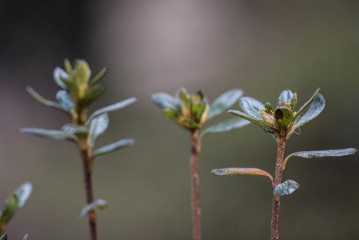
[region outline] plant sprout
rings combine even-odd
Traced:
[[[19,209],[24,206],[25,203],[29,197],[32,191],[32,184],[28,182],[26,182],[16,189],[14,193],[10,196],[8,198],[3,205],[1,209],[0,216],[0,240],[3,240],[7,238],[7,235],[4,234],[6,224],[9,222],[17,211]]]
[[[215,100],[211,106],[209,104],[206,98],[200,90],[196,94],[190,95],[184,88],[180,88],[175,98],[165,93],[157,93],[152,95],[153,102],[162,109],[162,114],[168,119],[173,121],[185,129],[189,131],[191,143],[191,155],[190,159],[191,175],[191,194],[192,218],[193,240],[201,240],[200,223],[199,183],[198,166],[198,156],[201,146],[201,139],[206,135],[212,133],[224,132],[245,126],[250,122],[246,120],[238,118],[233,118],[216,124],[200,131],[205,123],[209,120],[221,114],[235,103],[242,94],[242,91],[238,89],[231,90],[223,94]]]
[[[57,85],[61,88],[56,95],[56,102],[45,99],[28,86],[27,90],[32,97],[40,103],[44,105],[61,111],[67,114],[70,118],[71,122],[64,125],[61,130],[51,130],[35,128],[22,128],[21,132],[41,137],[57,140],[66,140],[76,144],[82,160],[87,203],[81,212],[81,216],[89,215],[90,239],[94,240],[98,239],[96,210],[106,208],[106,201],[94,198],[92,183],[92,176],[95,158],[100,156],[134,144],[134,139],[123,139],[102,147],[95,149],[95,143],[98,137],[104,133],[109,124],[109,120],[108,113],[125,107],[135,102],[137,98],[130,98],[97,110],[88,117],[88,107],[104,93],[104,87],[98,83],[103,78],[106,73],[106,67],[91,79],[91,71],[87,62],[83,60],[76,60],[73,67],[68,60],[65,60],[65,70],[58,67],[54,70],[54,78]]]
[[[297,94],[289,90],[284,90],[280,95],[275,109],[268,103],[264,104],[250,97],[241,97],[239,104],[243,111],[229,110],[228,112],[241,118],[260,126],[264,131],[270,133],[275,139],[277,143],[277,155],[274,179],[268,172],[263,170],[254,168],[233,168],[215,169],[211,171],[212,174],[218,176],[245,175],[261,175],[269,178],[273,187],[273,205],[271,223],[271,240],[277,240],[279,236],[278,232],[279,220],[280,197],[291,194],[299,187],[299,184],[293,180],[287,180],[282,183],[282,174],[289,159],[293,157],[309,158],[324,157],[331,157],[344,156],[354,154],[357,150],[353,148],[340,149],[334,150],[308,151],[304,151],[293,153],[284,159],[285,144],[292,134],[303,125],[318,116],[324,108],[325,104],[324,97],[320,94],[318,89],[308,101],[297,111],[294,110],[297,100]]]

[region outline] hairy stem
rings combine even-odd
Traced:
[[[285,149],[285,145],[286,137],[279,137],[277,143],[277,152],[276,169],[275,174],[274,187],[281,183],[282,178],[283,166],[284,155]],[[280,196],[274,196],[273,199],[272,217],[271,220],[271,240],[278,240],[279,236],[279,216],[280,200]]]
[[[191,140],[191,155],[190,159],[191,175],[191,195],[192,217],[193,240],[201,240],[200,221],[200,214],[199,191],[199,186],[198,163],[198,158],[200,143],[200,141],[198,137],[198,130],[194,130],[190,132]]]
[[[87,136],[81,135],[77,137],[79,137],[79,143],[78,145],[82,161],[84,176],[84,183],[86,194],[86,200],[87,204],[92,203],[94,200],[92,181],[93,164],[92,151],[91,146],[88,145],[87,140]],[[92,209],[88,214],[89,219],[90,235],[90,240],[98,240],[97,219],[96,210]],[[75,120],[77,124],[84,127],[87,119],[87,114],[86,109],[79,109],[78,112],[80,117]]]

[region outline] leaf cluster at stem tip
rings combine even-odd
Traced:
[[[175,96],[164,93],[156,93],[152,95],[152,99],[155,104],[162,109],[162,113],[164,117],[175,122],[180,126],[190,131],[201,129],[204,124],[209,120],[223,113],[237,101],[242,94],[242,90],[238,89],[234,89],[226,92],[221,95],[210,105],[207,99],[201,91],[191,95],[184,88],[180,88]],[[243,119],[232,118],[221,122],[207,128],[200,132],[199,138],[211,133],[223,132],[242,127],[250,123]]]
[[[229,112],[239,117],[247,120],[263,128],[267,132],[272,134],[276,138],[286,137],[287,140],[299,127],[312,120],[319,115],[324,108],[325,102],[323,96],[319,93],[319,89],[317,89],[310,99],[297,111],[294,110],[297,102],[297,94],[289,90],[284,90],[279,96],[276,108],[273,108],[270,103],[263,104],[257,100],[249,97],[242,97],[240,100],[240,107],[242,108],[243,112],[236,110],[229,110]]]
[[[27,90],[32,97],[40,103],[46,106],[65,112],[70,117],[71,123],[66,124],[59,130],[52,130],[37,128],[23,128],[20,132],[56,140],[67,140],[79,145],[79,139],[86,139],[86,143],[91,149],[94,147],[96,139],[105,132],[109,124],[109,120],[108,113],[121,109],[135,102],[137,99],[133,97],[99,109],[95,111],[88,117],[87,112],[88,106],[100,97],[104,92],[104,87],[98,83],[105,76],[107,69],[102,69],[97,75],[92,76],[90,67],[86,61],[82,60],[75,60],[73,67],[68,60],[65,60],[64,69],[56,67],[54,71],[54,79],[56,84],[61,88],[56,95],[56,102],[45,99],[28,86]],[[134,144],[134,139],[122,139],[93,151],[92,158],[109,153],[114,151]]]

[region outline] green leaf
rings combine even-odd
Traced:
[[[90,124],[88,138],[88,143],[90,146],[94,146],[95,141],[100,135],[104,133],[107,128],[109,124],[109,118],[107,113],[103,113],[103,114],[96,116],[98,117],[93,118]]]
[[[92,86],[96,85],[106,74],[107,73],[107,69],[106,67],[104,68],[95,76],[90,80],[89,85]]]
[[[167,108],[168,109],[163,109],[162,112],[163,116],[168,119],[170,120],[174,120],[178,118],[179,116],[177,111],[173,109]]]
[[[200,128],[201,126],[201,125],[197,123],[190,119],[185,119],[180,123],[183,125],[187,128],[190,129]]]
[[[102,96],[105,91],[105,88],[101,85],[97,85],[93,87],[87,92],[87,93],[80,101],[81,106],[87,107],[88,106],[93,102],[99,98],[101,96]]]
[[[93,202],[86,205],[82,210],[79,217],[84,218],[91,210],[104,209],[107,207],[107,202],[105,200],[101,199],[98,199]]]
[[[17,208],[17,207],[19,200],[17,195],[15,194],[14,194],[10,197],[9,197],[3,205],[1,210],[0,225],[7,224],[14,214]]]
[[[240,97],[243,93],[243,91],[239,89],[234,89],[226,92],[221,95],[216,99],[214,101],[211,105],[208,114],[208,120],[224,112],[236,102]]]
[[[280,184],[279,184],[274,188],[273,195],[278,196],[283,196],[292,194],[294,191],[298,189],[300,185],[296,182],[293,180],[288,180],[284,182]]]
[[[87,121],[87,123],[91,122],[93,118],[94,118],[101,114],[110,112],[118,110],[127,106],[133,103],[138,100],[134,97],[121,101],[116,103],[99,109],[94,112]]]
[[[71,99],[68,93],[64,90],[59,90],[56,95],[56,97],[62,108],[67,112],[72,112],[70,111],[74,108],[74,104]]]
[[[13,216],[17,210],[23,206],[30,195],[32,190],[32,184],[28,182],[22,185],[17,189],[16,190],[13,195],[9,197],[3,205],[1,211],[0,224],[7,224]]]
[[[89,130],[88,129],[88,128],[82,126],[76,125],[69,123],[70,124],[65,124],[62,128],[61,130],[67,133],[74,134],[87,134]]]
[[[54,130],[50,130],[35,128],[22,128],[21,130],[20,128],[20,132],[46,138],[56,140],[67,140],[72,142],[77,143],[78,140],[76,136],[72,134],[62,131]]]
[[[267,172],[263,170],[255,168],[223,168],[221,169],[215,169],[211,171],[211,174],[217,176],[225,176],[244,175],[260,175],[265,176],[269,178],[272,184],[274,184],[273,181],[273,177]]]
[[[351,155],[355,154],[357,151],[357,149],[353,148],[346,148],[344,149],[334,149],[328,150],[308,151],[302,151],[293,153],[287,156],[283,163],[283,171],[288,161],[291,157],[311,158],[331,157],[337,157]]]
[[[179,91],[178,96],[180,101],[181,111],[181,112],[184,117],[190,117],[191,115],[191,100],[189,95],[186,90],[187,89],[181,88]]]
[[[307,103],[299,110],[295,118],[296,124],[295,122],[294,129],[296,129],[300,127],[306,123],[310,121],[316,117],[321,113],[325,106],[325,101],[323,97],[319,92],[315,98],[316,99],[310,100],[308,101],[310,105],[309,108]]]
[[[277,130],[271,126],[267,124],[262,120],[256,119],[258,118],[252,118],[254,117],[250,115],[239,111],[233,110],[229,110],[228,112],[234,115],[238,116],[251,122],[262,127],[270,132],[274,132]]]
[[[152,100],[155,104],[156,105],[162,109],[178,109],[180,104],[178,100],[170,95],[169,95],[165,93],[156,93],[152,95]]]
[[[63,109],[61,105],[57,103],[46,99],[41,96],[35,91],[30,87],[27,87],[26,89],[31,96],[38,102],[44,105],[55,109],[60,110],[67,113],[67,111]]]
[[[265,109],[264,105],[262,103],[255,99],[250,97],[241,97],[239,101],[240,106],[245,113],[250,116],[252,117],[250,118],[257,120],[262,121],[262,119],[260,115],[260,111]]]
[[[292,122],[293,118],[293,113],[288,109],[284,107],[280,107],[275,110],[275,117],[277,122],[279,126],[284,126],[285,128]]]
[[[249,124],[250,122],[244,119],[240,118],[234,118],[218,123],[207,128],[200,133],[200,138],[201,138],[206,135],[212,133],[226,132],[231,130],[234,129],[240,128]]]
[[[111,144],[105,146],[98,149],[93,152],[93,157],[98,157],[98,156],[106,154],[120,149],[124,148],[128,146],[132,146],[133,145],[135,141],[132,139],[123,139],[121,140],[120,140]]]

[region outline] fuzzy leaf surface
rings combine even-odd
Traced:
[[[1,224],[7,224],[13,216],[17,210],[23,206],[30,195],[32,190],[32,184],[28,182],[20,186],[6,201],[3,205],[1,210],[0,223]]]
[[[27,87],[26,89],[29,94],[38,102],[46,106],[59,110],[63,111],[67,113],[67,111],[63,109],[61,105],[59,103],[48,100],[44,98],[40,95],[34,90],[31,87]]]
[[[98,199],[93,202],[86,205],[82,210],[79,217],[84,218],[91,210],[104,209],[107,207],[107,202],[105,200],[101,199]]]
[[[291,90],[286,90],[282,91],[278,99],[278,104],[280,107],[282,102],[286,105],[290,105],[294,94],[293,93]]]
[[[60,67],[56,67],[53,73],[53,76],[55,81],[58,86],[65,90],[69,89],[67,87],[62,80],[63,79],[69,79],[69,75],[62,69]]]
[[[88,143],[90,146],[94,146],[95,140],[101,135],[105,132],[108,127],[109,123],[109,118],[107,113],[102,113],[104,114],[99,115],[92,119],[91,123],[90,123],[88,139]]]
[[[308,151],[302,151],[293,153],[287,156],[283,163],[283,167],[284,169],[288,161],[291,157],[309,158],[313,158],[332,157],[337,157],[351,155],[355,154],[357,151],[357,149],[353,148],[347,148],[343,149],[334,149],[328,150]]]
[[[211,171],[211,174],[217,176],[225,176],[244,175],[258,175],[265,176],[269,178],[272,184],[273,184],[273,177],[267,172],[263,170],[255,168],[224,168],[220,169],[215,169]]]
[[[214,101],[211,105],[208,114],[208,120],[224,112],[236,102],[240,97],[243,93],[243,91],[239,89],[234,89],[226,92],[221,95],[216,99]]]
[[[289,195],[293,193],[294,191],[298,189],[300,185],[296,182],[293,180],[286,180],[286,181],[282,183],[277,185],[274,190],[273,193],[273,195],[282,196]]]
[[[209,127],[203,130],[200,134],[200,138],[208,134],[215,133],[226,132],[231,130],[234,129],[240,128],[249,124],[250,122],[244,119],[240,118],[232,118],[216,124]]]
[[[165,93],[156,93],[152,95],[152,100],[154,103],[156,105],[162,109],[171,109],[176,110],[179,106],[180,104],[178,100],[170,95]]]
[[[271,126],[267,124],[262,120],[252,116],[252,115],[235,110],[229,110],[228,112],[232,114],[247,120],[251,122],[264,128],[265,131],[269,131],[268,130],[270,131],[268,132],[275,131],[277,130]]]
[[[78,140],[76,136],[72,134],[63,131],[55,130],[51,130],[35,128],[23,128],[19,130],[21,131],[20,132],[46,138],[56,140],[67,140],[76,143]]]
[[[124,148],[128,146],[132,146],[133,145],[135,141],[132,139],[123,139],[121,140],[120,140],[111,144],[107,145],[97,149],[93,152],[93,157],[97,157],[108,153],[113,152],[120,149]]]
[[[74,104],[71,99],[68,93],[64,90],[59,90],[56,95],[56,97],[61,106],[66,112],[70,112],[71,110],[74,106]]]
[[[325,101],[323,96],[319,93],[318,94],[314,100],[310,105],[307,111],[301,116],[299,116],[299,120],[296,123],[294,127],[296,129],[300,127],[306,123],[312,120],[316,117],[321,113],[325,106]]]
[[[91,122],[93,118],[97,117],[99,115],[110,112],[118,110],[123,108],[137,101],[137,99],[133,97],[132,97],[116,103],[99,109],[94,112],[90,117],[87,122]]]
[[[250,97],[242,97],[241,99],[240,97],[239,104],[240,106],[245,113],[250,116],[254,119],[261,121],[262,121],[262,119],[260,115],[260,111],[265,109],[264,105],[262,103],[255,99]]]

